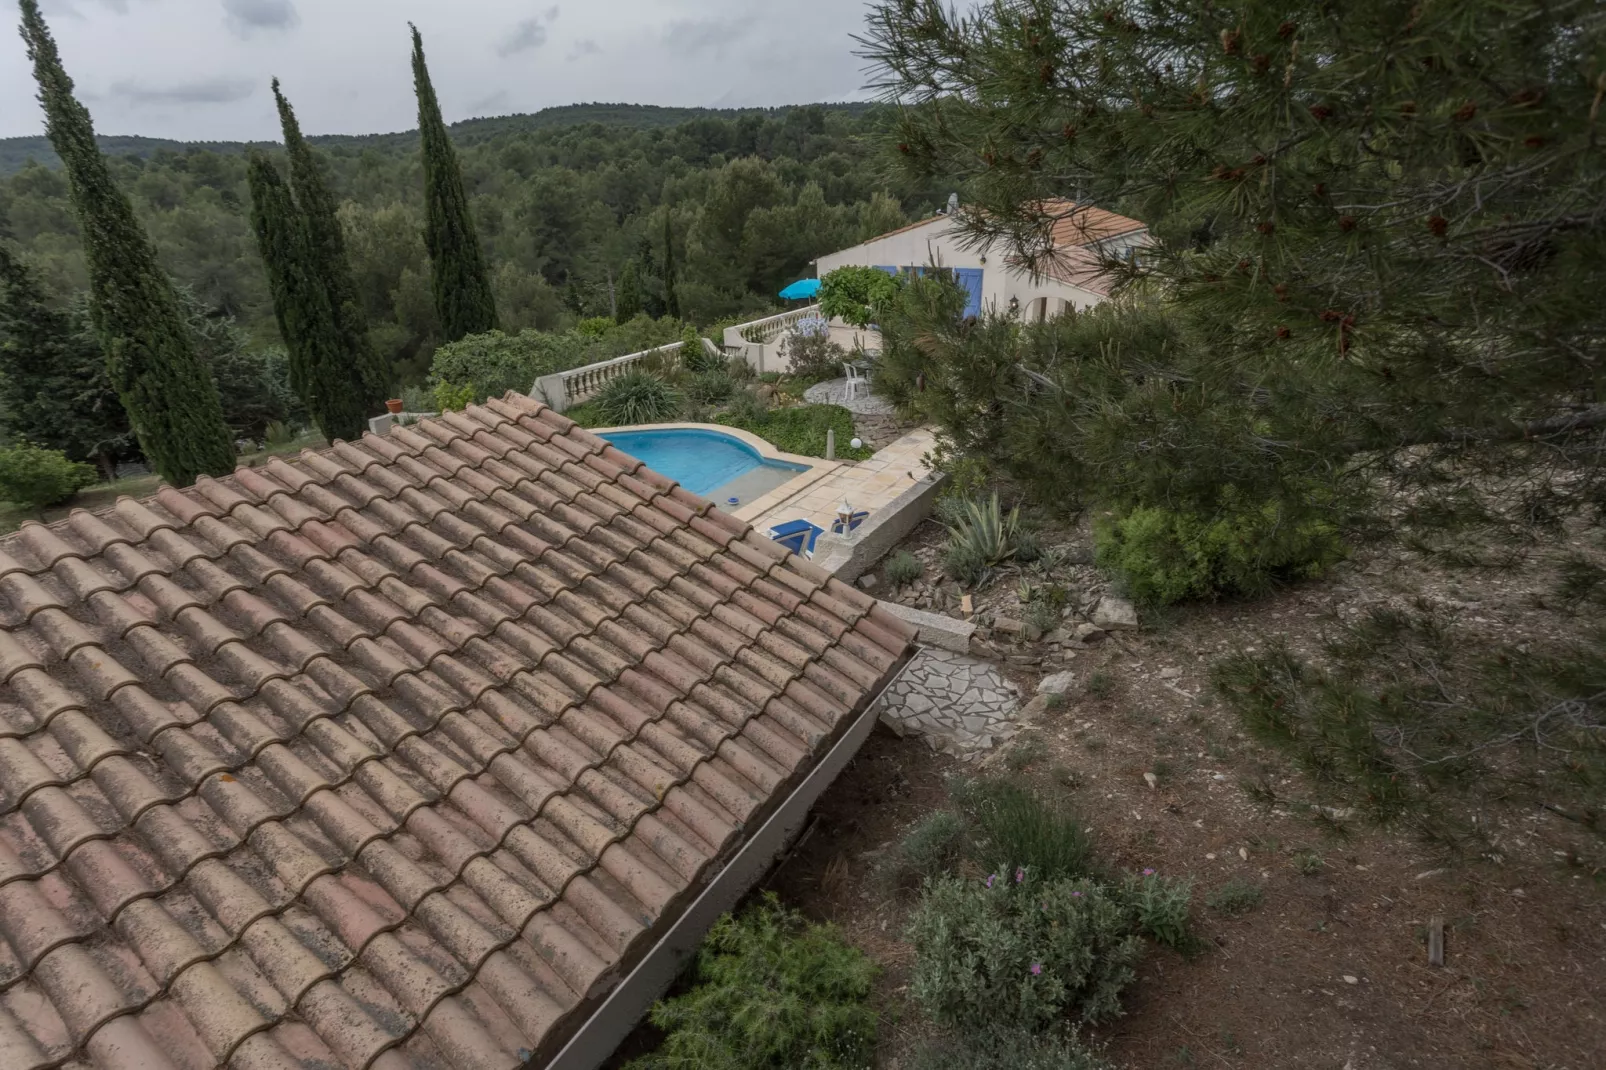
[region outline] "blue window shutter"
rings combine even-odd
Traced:
[[[957,282],[967,291],[968,297],[964,313],[968,317],[978,317],[981,312],[982,303],[983,269],[961,269],[953,269]]]
[[[876,265],[877,269],[885,272],[896,277],[899,273],[899,269],[895,266]]]

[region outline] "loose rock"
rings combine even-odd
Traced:
[[[1037,692],[1041,695],[1057,694],[1062,695],[1070,691],[1074,685],[1074,673],[1067,670],[1043,678],[1038,685]]]
[[[867,591],[872,590],[876,587],[878,580],[874,574],[867,574],[862,576],[856,581],[858,586],[862,589]]]
[[[1104,629],[1090,623],[1083,622],[1076,625],[1072,634],[1075,641],[1086,643],[1095,641],[1102,638],[1107,634]]]
[[[1107,595],[1101,598],[1092,615],[1092,621],[1095,626],[1107,630],[1132,630],[1138,628],[1139,624],[1136,610],[1132,603],[1124,599]]]
[[[1026,627],[1022,621],[1005,616],[997,616],[992,624],[995,631],[1010,635],[1020,635]]]

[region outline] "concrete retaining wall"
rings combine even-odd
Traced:
[[[937,496],[948,477],[943,473],[932,473],[928,480],[918,481],[890,502],[876,509],[858,529],[846,537],[826,532],[818,537],[813,557],[814,563],[849,584],[869,570],[931,513]]]

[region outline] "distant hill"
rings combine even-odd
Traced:
[[[858,116],[876,106],[869,103],[834,103],[767,108],[722,109],[624,104],[590,103],[551,107],[535,113],[471,119],[452,124],[450,129],[455,140],[466,145],[517,132],[594,123],[647,130],[667,128],[698,119],[730,119],[748,116],[775,118],[803,107],[818,107],[826,111]],[[273,142],[187,142],[130,135],[100,135],[97,140],[107,154],[148,158],[159,152],[184,153],[199,151],[232,154],[242,153],[252,146],[273,147]],[[60,162],[45,136],[0,138],[0,178],[17,172],[32,158],[54,169]],[[417,130],[396,133],[316,136],[309,140],[324,148],[375,149],[382,152],[409,151],[417,145]]]

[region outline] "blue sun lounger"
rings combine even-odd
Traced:
[[[824,529],[805,519],[799,519],[774,526],[769,531],[770,537],[794,553],[807,556],[812,554],[816,540]]]

